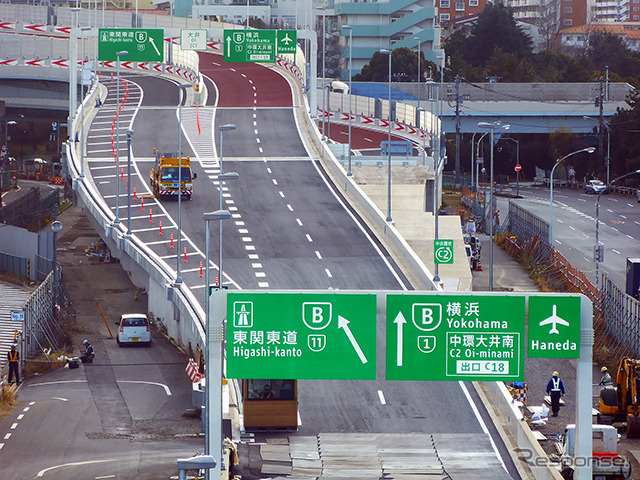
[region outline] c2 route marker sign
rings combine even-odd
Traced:
[[[579,296],[532,296],[529,299],[527,354],[528,358],[580,358],[580,341],[581,301]]]
[[[511,381],[522,380],[524,376],[524,357],[525,297],[502,295],[442,295],[388,294],[387,299],[387,335],[386,380],[470,380],[491,381],[496,380]]]
[[[288,293],[256,293],[228,292],[227,297],[227,374],[229,378],[255,379],[266,378],[299,379],[357,379],[374,380],[376,376],[376,294]]]
[[[99,29],[98,40],[98,60],[103,61],[113,61],[117,60],[117,52],[126,51],[129,53],[122,59],[128,61],[155,61],[162,62],[164,58],[164,31],[161,29],[126,29],[118,28],[116,29]]]
[[[224,30],[224,62],[228,62],[249,63],[254,62],[275,63],[276,45],[276,30]]]
[[[434,241],[434,264],[454,264],[453,248],[454,250],[454,243],[452,239],[439,239]]]

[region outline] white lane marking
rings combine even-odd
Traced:
[[[245,222],[243,221],[236,221],[234,222],[236,226],[244,226],[245,224]]]
[[[11,437],[11,433],[7,433],[4,437],[5,440],[7,440]]]
[[[631,207],[632,209],[633,207],[633,205],[628,203],[627,206]]]
[[[4,446],[4,443],[0,443],[0,448],[1,450]]]
[[[279,191],[279,195],[283,198],[285,198],[285,196],[283,192],[281,191]]]
[[[257,269],[262,268],[262,264],[260,263],[253,263],[251,264],[252,268],[256,268]]]
[[[481,427],[484,433],[486,434],[490,441],[495,454],[500,461],[504,470],[508,472],[507,468],[498,449],[494,442],[493,438],[490,433],[477,408],[471,397],[465,384],[461,381],[458,381],[459,384]]]
[[[613,227],[611,227],[613,231],[617,232],[618,234],[619,232],[619,230],[617,228]]]
[[[560,223],[564,223],[562,220],[558,219],[556,220]]]
[[[298,225],[302,227],[303,225],[302,221],[298,218],[297,217],[296,221],[298,224]]]
[[[634,221],[635,224],[640,225],[640,222],[636,221]]]
[[[579,201],[586,202],[586,200],[582,198],[578,198]]]
[[[257,278],[264,278],[266,277],[266,273],[262,272],[255,272],[256,279]]]
[[[166,385],[161,383],[155,382],[146,381],[130,380],[117,380],[117,383],[123,383],[144,384],[158,386],[162,387],[164,389],[167,396],[171,396],[172,394],[170,388]]]
[[[331,278],[332,278],[332,274],[330,270],[329,269],[325,269],[325,271],[328,277]]]
[[[258,285],[261,288],[269,288],[269,283],[267,282],[259,282]]]
[[[37,477],[43,477],[47,473],[55,469],[62,468],[70,466],[79,466],[98,463],[102,463],[116,461],[113,459],[107,459],[103,460],[95,460],[79,462],[74,462],[50,467],[42,470],[38,472]]]
[[[618,250],[612,249],[613,252],[619,255],[620,255],[620,252]]]
[[[576,230],[573,226],[569,226],[570,229],[575,231]]]
[[[98,476],[94,478],[97,480],[112,478],[115,478],[116,476],[114,473],[113,475],[110,475]]]
[[[310,235],[308,234],[306,234],[306,237],[309,242],[313,242],[313,241]]]
[[[255,246],[251,245],[246,245],[245,248],[246,251],[255,251]]]
[[[626,216],[622,215],[620,215],[620,217],[626,220],[628,218]]]
[[[244,228],[240,228],[239,230],[238,228],[238,233],[243,234],[248,234],[248,229]]]
[[[254,120],[253,123],[254,127],[257,127],[257,121]]]
[[[258,135],[258,130],[256,129],[254,129],[254,134]]]
[[[20,420],[24,418],[24,414],[20,414],[17,416],[17,420]]]
[[[271,168],[267,167],[267,172],[270,174],[272,174],[272,172]]]
[[[292,206],[289,204],[287,204],[287,208],[292,212],[294,211]]]
[[[259,259],[259,255],[255,254],[249,254],[248,257],[250,260],[257,260]]]
[[[17,428],[18,424],[19,423],[13,423],[10,428],[11,430],[12,428],[12,430]]]
[[[588,262],[592,261],[588,258],[586,257],[583,257],[585,261],[586,260]]]
[[[245,242],[251,242],[252,240],[252,238],[250,237],[241,237],[242,241]]]
[[[23,412],[26,412],[30,410],[30,407],[25,407],[23,410]]]
[[[590,238],[589,235],[582,233],[582,235],[586,238]]]
[[[613,213],[613,210],[607,208],[607,212],[612,213]]]
[[[380,390],[378,390],[378,395],[380,402],[382,405],[386,405],[386,400],[382,391]]]
[[[261,147],[259,147],[259,153],[263,153],[263,148]]]
[[[33,401],[28,404],[31,406],[35,404],[37,402]]]
[[[561,245],[562,243],[562,242],[556,239],[555,242]]]
[[[322,257],[319,251],[315,251],[315,253],[318,259],[322,259]]]
[[[278,184],[277,180],[276,179],[272,179],[273,184],[277,186]]]
[[[29,386],[27,387],[33,387],[45,385],[54,385],[72,383],[87,383],[87,381],[85,380],[69,380],[67,381],[66,381],[44,382],[32,384],[27,385]],[[36,404],[35,403],[35,402],[31,402],[30,405]]]
[[[635,238],[630,235],[628,233],[627,236],[629,239],[633,239]]]
[[[260,144],[261,143],[260,138],[256,138],[257,143]]]

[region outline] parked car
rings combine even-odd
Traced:
[[[593,194],[608,193],[606,186],[602,181],[598,180],[589,180],[585,185],[584,190],[586,194]]]
[[[129,344],[140,343],[150,347],[151,339],[150,325],[147,315],[140,313],[123,314],[119,323],[119,328],[116,339],[119,346],[121,347],[125,344]]]

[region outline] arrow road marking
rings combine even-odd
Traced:
[[[362,351],[354,336],[349,327],[349,321],[342,316],[338,316],[338,328],[344,329],[345,333],[355,350],[362,363],[366,364],[368,360]]]
[[[157,55],[160,55],[160,53],[156,45],[155,44],[154,39],[151,37],[149,37],[149,41],[153,47],[156,52]]]
[[[402,312],[399,312],[395,319],[393,323],[397,323],[397,366],[403,366],[403,325],[407,322]]]

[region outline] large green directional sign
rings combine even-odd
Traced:
[[[164,34],[162,29],[99,29],[98,42],[98,60],[103,61],[113,61],[117,60],[117,52],[125,51],[129,53],[125,56],[121,56],[121,60],[126,61],[155,61],[162,62],[164,57]]]
[[[224,30],[224,62],[236,62],[245,63],[256,62],[275,63],[276,45],[276,30]]]
[[[297,45],[297,30],[277,30],[277,54],[295,54]]]
[[[227,297],[227,373],[229,378],[336,379],[376,379],[376,294],[302,293],[258,293],[228,292]]]
[[[387,345],[386,376],[387,380],[498,380],[511,381],[522,380],[524,376],[525,297],[502,295],[442,295],[389,294],[387,298]]]
[[[528,336],[528,341],[527,357],[532,358],[579,358],[581,300],[580,296],[557,296],[541,295],[529,297]]]

